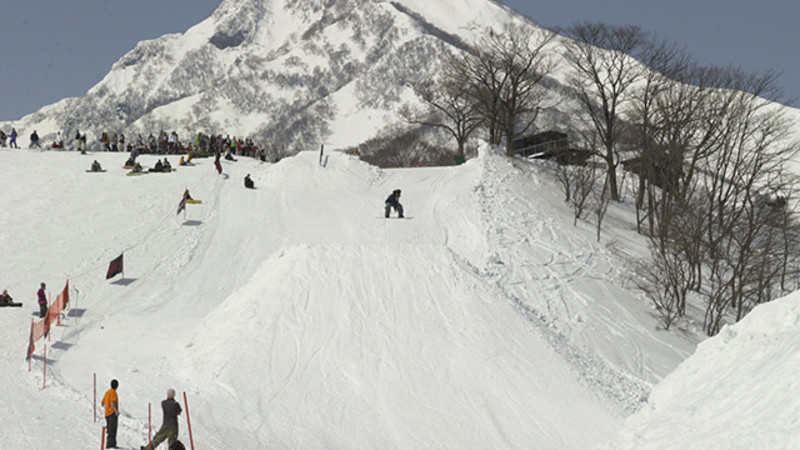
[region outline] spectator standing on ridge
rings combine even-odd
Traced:
[[[178,424],[178,417],[182,411],[180,404],[174,399],[175,395],[174,389],[168,389],[167,394],[167,398],[161,402],[163,422],[161,427],[155,435],[151,443],[140,447],[140,450],[151,450],[155,448],[166,439],[170,449],[178,440],[178,435],[179,431]]]
[[[106,448],[117,448],[116,438],[119,412],[119,405],[118,396],[116,390],[118,386],[118,381],[113,378],[110,384],[111,388],[106,392],[102,400],[102,404],[105,406],[106,432],[107,436],[106,443]]]
[[[41,281],[40,288],[37,293],[38,301],[40,308],[40,313],[39,318],[43,318],[47,315],[48,307],[47,299],[45,291],[46,285],[43,281],[42,283]]]
[[[16,141],[18,134],[16,130],[12,126],[12,130],[10,136],[9,147],[18,148],[19,148],[16,142]]]
[[[398,214],[398,218],[404,218],[403,209],[402,205],[398,202],[401,194],[401,189],[395,189],[390,196],[386,199],[385,204],[385,218],[389,218],[391,209],[392,207]]]
[[[32,134],[30,136],[30,148],[37,147],[41,150],[42,148],[40,144],[39,143],[39,138],[38,134],[36,130],[34,130]]]

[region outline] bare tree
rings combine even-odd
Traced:
[[[568,80],[591,123],[591,127],[598,132],[603,149],[602,154],[607,166],[607,175],[611,198],[614,202],[619,200],[619,191],[616,176],[616,171],[619,161],[616,147],[624,129],[621,111],[627,99],[624,94],[646,71],[646,67],[634,59],[645,46],[648,36],[638,27],[617,27],[599,23],[581,23],[568,28],[564,33],[573,40],[566,42],[564,56],[573,71]]]
[[[470,95],[467,87],[468,81],[463,73],[454,72],[454,64],[446,64],[444,73],[439,81],[421,84],[416,89],[417,93],[429,107],[428,111],[414,111],[407,108],[400,112],[409,122],[444,129],[455,139],[458,147],[457,153],[462,159],[466,159],[465,150],[468,139],[481,124],[483,120],[478,111],[478,106]]]
[[[491,143],[498,146],[505,141],[507,155],[513,156],[513,140],[528,131],[538,116],[547,97],[544,82],[554,67],[553,59],[547,48],[555,35],[552,31],[520,25],[510,25],[501,34],[490,30],[487,36],[476,44],[473,52],[467,52],[452,61],[450,73],[466,77],[468,92],[481,115]]]

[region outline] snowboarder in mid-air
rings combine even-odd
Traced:
[[[390,196],[386,199],[385,204],[385,218],[389,218],[392,207],[398,214],[399,219],[404,217],[403,210],[403,206],[399,203],[399,199],[401,194],[401,189],[395,189]]]

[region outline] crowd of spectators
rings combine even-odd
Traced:
[[[266,161],[267,156],[265,150],[256,146],[252,139],[210,134],[199,132],[194,138],[187,141],[182,141],[175,130],[170,133],[161,130],[156,138],[151,132],[146,138],[139,133],[135,139],[126,140],[126,136],[122,133],[103,131],[100,136],[99,140],[101,151],[116,152],[127,152],[137,154],[150,154],[169,155],[186,154],[191,151],[197,157],[211,156],[218,153],[223,155],[252,157]],[[50,149],[68,149],[77,150],[83,153],[87,152],[86,134],[76,130],[74,138],[70,147],[66,148],[60,131],[57,137],[50,145]],[[6,138],[11,137],[10,146],[15,147],[17,134],[13,128],[12,133],[8,135],[0,129],[0,146],[6,147]],[[38,141],[38,136],[31,138],[31,145],[40,147]]]

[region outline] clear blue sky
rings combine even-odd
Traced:
[[[142,40],[152,39],[167,33],[182,32],[210,15],[221,0],[0,0],[0,120],[13,120],[66,97],[80,96],[103,78],[113,63]],[[787,98],[800,98],[800,2],[793,0],[702,0],[688,1],[622,0],[610,1],[588,0],[502,0],[508,5],[545,27],[567,26],[576,22],[598,21],[616,25],[637,25],[683,46],[703,64],[738,67],[749,72],[764,72],[771,69],[783,73],[779,80]]]
[[[780,73],[778,84],[787,100],[796,100],[790,105],[798,107],[800,95],[800,1],[794,0],[555,0],[500,0],[505,4],[525,15],[539,25],[547,28],[565,27],[578,22],[602,22],[613,25],[636,25],[647,31],[683,47],[703,65],[729,66],[739,68],[750,73],[764,73],[770,70]]]

